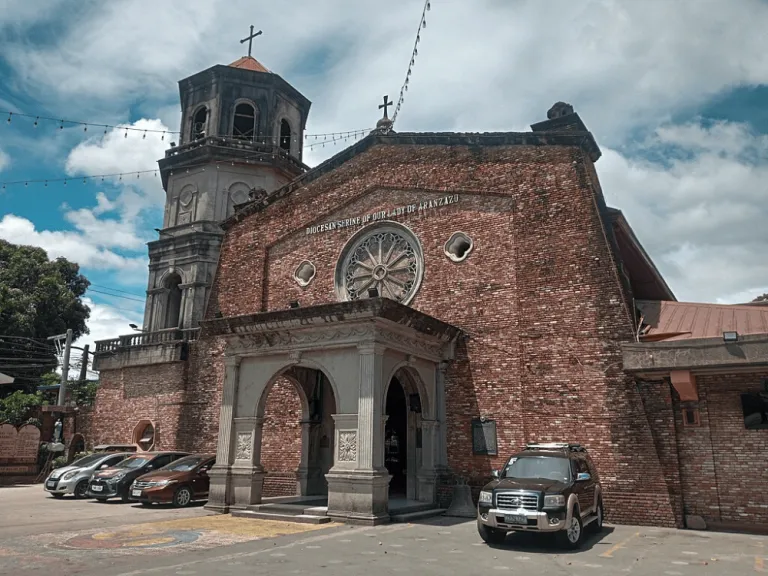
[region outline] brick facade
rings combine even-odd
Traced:
[[[467,478],[476,491],[511,452],[529,441],[574,441],[586,444],[597,464],[605,490],[605,507],[609,521],[681,527],[684,509],[709,517],[702,505],[719,496],[722,516],[766,520],[763,497],[757,483],[767,478],[743,468],[766,450],[766,441],[748,433],[735,413],[738,399],[706,378],[702,385],[702,428],[683,428],[668,387],[639,383],[622,371],[621,342],[634,340],[633,295],[620,270],[592,159],[578,146],[386,145],[386,140],[363,151],[316,178],[282,191],[275,202],[229,224],[207,310],[208,319],[282,309],[295,299],[304,307],[335,301],[334,271],[340,252],[358,226],[307,235],[306,227],[456,194],[460,201],[436,209],[392,217],[412,229],[422,243],[425,263],[424,282],[410,306],[462,329],[470,338],[461,342],[446,375],[449,465],[453,473]],[[92,435],[101,441],[126,442],[137,417],[156,420],[161,447],[215,452],[223,369],[220,343],[203,333],[185,363],[102,372]],[[300,451],[300,404],[290,384],[278,382],[268,396],[262,460],[269,473],[264,495],[292,493]],[[471,419],[482,415],[497,421],[499,457],[472,456]],[[444,244],[456,230],[469,234],[475,245],[467,260],[456,264],[443,253]],[[305,259],[316,265],[316,278],[304,289],[293,280],[294,269]],[[715,472],[734,486],[754,486],[754,490],[716,489]],[[438,489],[442,501],[451,496],[449,487]],[[749,482],[737,483],[739,473],[751,474]],[[706,454],[701,447],[711,440],[716,447]],[[745,382],[724,382],[734,390]],[[718,423],[709,425],[709,409]]]
[[[768,466],[764,465],[768,451],[768,430],[747,430],[744,425],[740,393],[761,392],[761,378],[768,378],[768,372],[738,374],[697,376],[699,402],[693,405],[699,408],[700,426],[684,426],[679,401],[675,400],[675,422],[680,463],[680,472],[686,513],[701,516],[709,523],[738,524],[768,524]]]
[[[264,417],[261,462],[267,474],[264,485],[265,496],[291,496],[297,493],[297,478],[296,473],[299,467],[301,456],[301,405],[299,397],[293,384],[281,377],[273,385],[268,393]]]

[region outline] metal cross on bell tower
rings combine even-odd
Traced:
[[[264,33],[260,30],[254,34],[254,27],[252,24],[250,27],[250,35],[240,41],[241,45],[247,41],[249,45],[248,48],[248,57],[251,57],[252,47],[252,39]]]

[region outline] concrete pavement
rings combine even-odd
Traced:
[[[439,517],[419,524],[404,524],[365,528],[336,525],[314,526],[269,522],[212,515],[199,508],[181,510],[138,507],[124,504],[104,505],[83,501],[47,501],[38,485],[34,490],[17,488],[11,503],[7,489],[0,489],[0,514],[3,518],[0,534],[0,575],[40,574],[53,571],[86,576],[133,576],[198,575],[235,576],[307,574],[343,574],[373,576],[404,573],[472,575],[505,572],[524,576],[557,575],[611,575],[625,573],[641,576],[680,576],[709,574],[727,576],[768,574],[768,537],[630,527],[608,527],[601,535],[590,537],[582,551],[568,553],[556,547],[550,538],[521,534],[510,535],[503,546],[490,547],[480,541],[474,523]],[[79,522],[62,525],[62,515],[90,515],[103,526],[84,528]],[[17,513],[27,514],[16,524],[6,522],[5,510],[15,508]],[[54,531],[39,521],[47,516],[53,519]],[[28,510],[19,510],[21,501],[26,501]]]

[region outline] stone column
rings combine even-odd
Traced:
[[[209,473],[210,479],[209,499],[205,508],[221,512],[228,512],[231,501],[231,465],[233,461],[232,431],[234,411],[236,401],[241,357],[237,356],[225,357],[225,374],[220,413],[216,462]]]
[[[388,503],[389,476],[384,466],[384,445],[382,405],[383,385],[383,360],[384,348],[375,344],[362,344],[358,346],[360,359],[357,415],[334,415],[336,426],[336,436],[334,466],[326,477],[328,484],[328,516],[351,522],[372,525],[389,522]]]
[[[380,471],[384,466],[384,445],[383,438],[380,434],[382,420],[383,368],[383,348],[377,345],[360,345],[360,376],[358,410],[358,469]]]
[[[435,465],[438,450],[437,441],[439,426],[438,422],[433,420],[422,420],[421,425],[422,431],[421,466],[418,472],[418,481],[419,485],[418,494],[418,500],[426,502],[436,502],[436,488],[437,474]]]
[[[297,472],[297,482],[296,495],[303,496],[309,495],[312,491],[312,474],[314,462],[310,461],[311,455],[313,423],[311,420],[303,420],[300,422],[301,428],[301,457],[299,466]]]
[[[235,451],[234,464],[231,469],[232,481],[232,508],[243,509],[250,505],[261,503],[262,499],[264,479],[266,474],[261,464],[261,457],[263,426],[264,419],[259,417],[237,417],[235,421]]]

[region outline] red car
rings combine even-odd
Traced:
[[[131,485],[129,493],[129,499],[148,506],[154,503],[161,504],[172,504],[177,507],[184,507],[194,501],[208,500],[210,479],[207,473],[215,463],[215,456],[198,454],[183,457],[162,468],[139,477]]]

